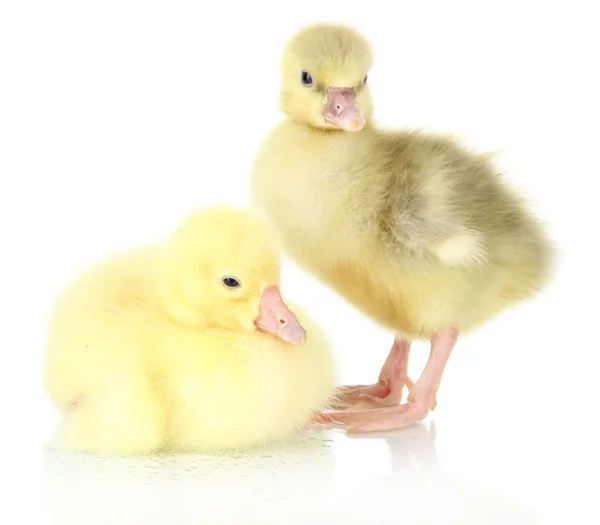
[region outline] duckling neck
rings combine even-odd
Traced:
[[[369,119],[361,130],[357,132],[352,132],[346,131],[340,128],[320,128],[303,121],[296,120],[288,118],[288,122],[292,123],[301,128],[303,128],[307,131],[322,136],[342,136],[346,135],[349,137],[360,136],[361,134],[373,132],[375,128],[373,124]]]

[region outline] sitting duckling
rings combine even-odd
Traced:
[[[342,388],[339,411],[330,413],[329,418],[347,424],[348,430],[371,431],[404,427],[422,419],[435,407],[442,374],[460,333],[466,334],[518,302],[530,298],[546,285],[552,273],[553,248],[543,229],[518,195],[510,190],[485,157],[471,154],[449,138],[419,132],[383,131],[371,123],[372,106],[367,78],[373,59],[369,42],[354,29],[341,25],[318,24],[300,30],[288,43],[283,53],[280,107],[286,117],[266,138],[256,158],[251,184],[255,204],[266,212],[279,227],[288,254],[309,273],[314,274],[376,322],[397,334],[377,384]],[[430,357],[419,380],[414,383],[407,376],[409,350],[413,339],[431,340]],[[400,404],[404,386],[411,390],[406,404]]]
[[[311,417],[327,407],[335,386],[333,355],[321,331],[304,313],[293,314],[280,296],[280,254],[275,233],[263,218],[248,210],[217,206],[190,215],[165,242],[139,248],[109,259],[83,273],[61,295],[52,314],[45,360],[45,387],[53,404],[65,415],[58,436],[60,445],[71,450],[126,455],[169,449],[207,451],[240,449],[291,437],[295,431],[310,423]]]

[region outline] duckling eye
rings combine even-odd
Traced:
[[[222,279],[223,284],[228,288],[234,289],[235,288],[239,288],[241,285],[238,279],[228,276]]]
[[[366,84],[368,77],[368,75],[365,75],[363,82],[363,84]]]
[[[308,72],[304,71],[303,71],[301,75],[301,80],[304,85],[309,86],[313,84],[313,79],[311,75]]]

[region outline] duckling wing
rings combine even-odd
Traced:
[[[403,249],[418,255],[427,254],[432,255],[448,266],[469,265],[482,262],[485,258],[482,235],[472,224],[468,224],[466,210],[462,208],[456,181],[456,176],[434,162],[419,169],[415,169],[400,162],[389,171],[388,183],[381,211],[380,222],[383,234],[387,236],[389,241],[400,244]]]

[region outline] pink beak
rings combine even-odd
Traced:
[[[327,104],[323,113],[325,120],[329,123],[349,132],[356,132],[361,130],[365,124],[365,120],[359,111],[356,102],[356,95],[354,89],[350,88],[329,88],[328,93]]]
[[[301,345],[305,343],[306,339],[306,332],[296,317],[285,304],[277,287],[272,286],[265,289],[259,307],[259,316],[254,322],[256,327],[261,331],[273,334],[284,341],[297,345]]]

